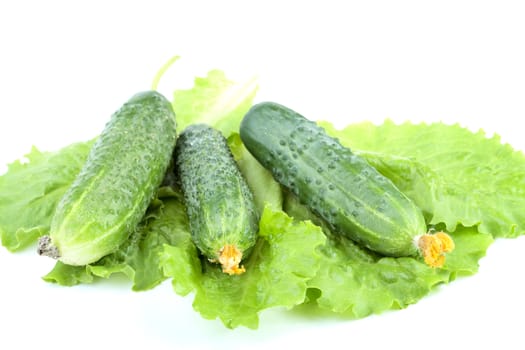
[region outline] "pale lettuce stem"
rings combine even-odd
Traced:
[[[181,57],[177,55],[169,59],[159,70],[154,77],[152,84],[152,90],[157,90],[160,80],[164,75],[169,68]]]

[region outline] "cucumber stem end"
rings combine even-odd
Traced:
[[[435,267],[438,268],[443,266],[445,262],[445,254],[450,252],[455,248],[454,243],[451,237],[447,234],[443,232],[438,232],[434,234],[429,233],[425,234],[418,237],[416,243],[418,248],[424,259],[425,263],[431,267]]]
[[[218,262],[222,265],[222,271],[230,275],[237,275],[241,274],[245,272],[245,268],[239,265],[242,259],[242,253],[235,245],[227,244],[220,249],[219,254]]]
[[[46,235],[41,237],[40,238],[38,242],[37,251],[38,255],[50,257],[54,259],[58,259],[60,256],[58,249],[52,242],[50,236]]]

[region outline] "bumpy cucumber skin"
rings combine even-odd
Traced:
[[[163,179],[172,156],[176,140],[176,127],[175,116],[169,101],[156,91],[146,91],[135,95],[117,111],[113,114],[93,146],[83,168],[60,202],[52,221],[50,232],[51,243],[58,249],[59,260],[69,265],[85,265],[96,261],[115,250],[124,242],[140,221]]]
[[[289,108],[272,102],[263,102],[252,107],[245,116],[240,127],[240,136],[246,147],[262,165],[271,171],[275,179],[297,196],[300,201],[328,223],[333,230],[342,234],[376,252],[390,256],[412,256],[418,253],[414,240],[416,236],[426,233],[426,224],[421,210],[388,179],[382,175],[362,158],[356,155],[348,148],[342,146],[338,140],[331,137],[320,127]]]
[[[217,130],[205,124],[195,124],[187,127],[179,136],[175,150],[175,167],[182,190],[184,194],[191,231],[194,243],[204,256],[213,261],[218,259],[221,249],[227,245],[234,245],[243,253],[243,257],[247,256],[256,242],[258,231],[258,216],[254,202],[253,196],[234,159],[223,135]]]

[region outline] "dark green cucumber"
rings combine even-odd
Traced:
[[[147,91],[135,95],[117,111],[113,115],[92,147],[86,162],[74,182],[64,195],[57,208],[52,221],[49,236],[45,236],[40,240],[39,253],[57,258],[66,264],[75,265],[85,265],[96,261],[117,249],[128,237],[140,221],[163,179],[172,156],[176,140],[176,127],[175,116],[169,101],[157,92]]]
[[[187,127],[180,135],[175,150],[175,168],[184,194],[191,231],[194,242],[203,255],[212,261],[221,263],[224,273],[237,274],[244,272],[243,267],[239,267],[239,263],[250,251],[256,242],[258,230],[258,217],[252,194],[233,157],[225,139],[221,133],[209,126],[202,124],[195,124]]]
[[[290,109],[275,103],[265,102],[253,106],[244,117],[240,127],[240,136],[246,147],[262,165],[271,171],[275,179],[297,196],[301,202],[328,223],[333,230],[342,234],[373,251],[390,256],[416,256],[421,249],[418,238],[426,233],[427,229],[421,210],[388,179],[382,175],[362,158],[330,136],[318,125]]]

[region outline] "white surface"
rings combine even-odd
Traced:
[[[203,74],[210,68],[220,68],[233,76],[259,72],[261,88],[257,99],[279,101],[314,119],[330,119],[341,125],[360,120],[380,122],[386,117],[399,121],[445,121],[500,134],[503,140],[525,151],[521,121],[525,115],[525,54],[524,50],[525,12],[518,1],[365,2],[361,3],[320,1],[311,3],[202,1],[130,2],[91,1],[82,5],[52,1],[15,1],[0,3],[0,174],[5,170],[5,164],[25,154],[33,143],[46,151],[97,135],[112,112],[135,92],[149,88],[156,70],[175,53],[184,57],[161,84],[161,91],[169,95],[175,86],[187,86],[195,74]],[[39,279],[53,266],[52,260],[38,257],[32,249],[13,255],[0,246],[0,348],[104,349],[108,347],[161,349],[180,348],[250,348],[322,346],[333,342],[349,348],[434,349],[450,347],[520,349],[524,347],[521,318],[525,311],[523,274],[525,238],[497,241],[490,247],[478,274],[445,285],[410,308],[354,321],[331,317],[308,317],[296,311],[270,310],[262,313],[258,331],[244,329],[228,330],[218,321],[203,320],[191,307],[192,296],[183,299],[172,292],[169,282],[149,292],[133,293],[126,282],[114,280],[70,288],[48,284]]]

